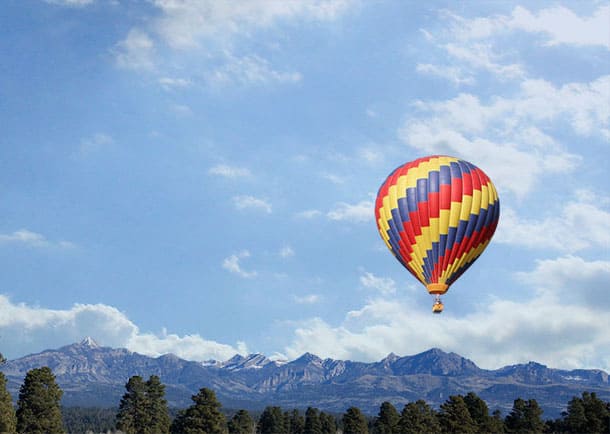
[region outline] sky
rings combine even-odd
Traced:
[[[377,361],[391,352],[405,357],[435,347],[458,353],[489,369],[533,360],[558,368],[599,368],[610,372],[610,159],[610,2],[567,2],[347,0],[146,0],[7,0],[0,17],[0,352],[11,359],[93,337],[99,344],[156,356],[170,352],[190,360],[226,360],[235,354],[262,353],[277,359],[294,359],[305,352],[343,360]],[[431,296],[389,253],[376,228],[372,201],[389,172],[401,164],[432,153],[450,155],[472,162],[488,174],[499,192],[502,213],[496,234],[484,254],[447,292],[443,315],[431,314]]]

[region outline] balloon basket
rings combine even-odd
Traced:
[[[438,314],[442,313],[444,306],[441,300],[439,295],[438,294],[435,298],[435,301],[432,307],[432,311],[434,314]]]

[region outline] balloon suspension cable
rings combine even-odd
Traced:
[[[435,296],[435,300],[432,308],[432,312],[436,314],[440,314],[443,310],[444,306],[441,300],[440,294],[436,294]]]

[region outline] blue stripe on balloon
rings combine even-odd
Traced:
[[[477,224],[477,221],[479,217],[479,215],[475,214],[471,214],[468,221],[467,226],[464,237],[467,238],[471,237]]]
[[[432,276],[432,271],[434,267],[434,261],[432,257],[431,256],[431,250],[427,250],[426,255],[423,259],[423,273],[425,278],[427,282],[431,282]]]
[[[439,242],[432,242],[432,247],[433,269],[438,262],[439,262],[439,258],[440,244]]]
[[[440,191],[439,182],[439,171],[431,171],[429,172],[428,183],[428,189],[429,193],[437,193]]]
[[[439,180],[441,185],[451,185],[451,180],[452,178],[450,166],[443,165],[440,167]]]
[[[439,257],[441,253],[444,257],[445,255],[445,253],[448,239],[448,235],[446,234],[441,234],[439,240]]]
[[[424,179],[418,179],[417,182],[416,186],[417,192],[417,201],[418,203],[427,202],[428,198],[428,181],[425,177]]]
[[[403,198],[399,198],[398,201],[398,208],[400,216],[401,219],[403,223],[408,222],[410,221],[408,205],[406,196]]]
[[[417,203],[417,199],[416,188],[411,187],[413,188],[407,188],[407,196],[406,196],[408,207],[408,211],[411,212],[415,212],[418,210]]]
[[[462,173],[469,174],[470,174],[474,166],[467,162],[462,160],[461,159],[458,163],[460,166]]]
[[[481,209],[479,213],[479,217],[478,217],[476,226],[474,230],[476,231],[474,232],[480,233],[481,230],[484,226],[487,220],[488,213],[488,209]]]
[[[461,179],[462,175],[462,173],[461,166],[456,162],[451,162],[450,164],[450,168],[451,178],[454,179]]]
[[[447,239],[444,256],[447,257],[454,246],[457,232],[457,228],[455,227],[449,227],[447,238]]]
[[[465,234],[468,221],[463,220],[459,220],[455,241],[456,244],[459,244],[462,240],[463,239]]]

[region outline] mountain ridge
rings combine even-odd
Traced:
[[[325,410],[341,412],[353,405],[374,415],[382,401],[389,401],[398,407],[408,402],[423,398],[436,408],[452,394],[463,394],[473,391],[483,398],[492,409],[498,408],[506,414],[517,397],[537,399],[547,416],[558,416],[570,399],[586,390],[596,392],[601,399],[610,400],[609,374],[599,369],[564,370],[551,368],[536,362],[506,366],[495,370],[483,369],[467,358],[435,348],[410,356],[401,356],[391,353],[379,361],[370,363],[345,360],[323,359],[314,354],[306,353],[291,361],[274,361],[262,354],[236,355],[229,360],[200,362],[184,360],[172,354],[150,357],[122,348],[103,347],[89,337],[80,342],[7,361],[0,369],[7,377],[9,390],[15,399],[24,376],[29,369],[46,366],[51,368],[64,392],[63,405],[116,406],[124,392],[124,386],[129,377],[157,375],[166,386],[167,399],[171,406],[182,407],[190,404],[190,396],[203,387],[213,388],[225,406],[236,408],[259,409],[269,404],[301,408],[311,405]]]

